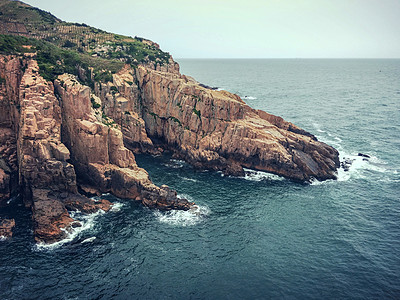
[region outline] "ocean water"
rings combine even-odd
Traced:
[[[299,184],[274,175],[249,170],[244,178],[227,177],[217,172],[195,170],[183,161],[171,159],[168,155],[157,157],[137,155],[138,164],[146,169],[155,183],[168,185],[178,190],[179,194],[196,202],[199,208],[189,212],[161,212],[147,209],[134,202],[107,195],[102,196],[116,203],[112,212],[86,216],[75,216],[84,222],[84,228],[74,233],[69,240],[51,247],[33,244],[30,214],[21,208],[17,198],[2,215],[14,215],[17,223],[14,239],[0,242],[0,299],[268,299],[273,298],[296,299],[400,299],[400,60],[294,60],[179,60],[182,72],[192,76],[202,83],[231,91],[243,97],[250,106],[278,115],[313,133],[321,140],[337,148],[342,159],[354,160],[349,171],[339,170],[339,180]],[[367,161],[356,155],[360,152],[371,156]]]

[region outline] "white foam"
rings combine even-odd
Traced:
[[[6,237],[2,235],[0,237],[0,242],[3,241],[7,240],[7,237]]]
[[[82,226],[73,228],[67,230],[62,228],[62,230],[66,233],[66,237],[60,241],[50,244],[43,243],[39,243],[35,245],[36,250],[51,250],[56,249],[63,245],[72,241],[77,237],[83,232],[93,228],[95,224],[95,219],[99,216],[106,213],[101,209],[96,212],[91,214],[83,214],[78,211],[71,211],[70,216],[75,220],[80,222]]]
[[[123,203],[118,202],[114,202],[112,205],[111,209],[110,210],[110,211],[117,212],[121,210],[121,208],[125,206]]]
[[[185,164],[186,162],[184,160],[176,159],[170,159],[170,161],[178,164]]]
[[[86,239],[81,242],[81,244],[88,243],[94,242],[93,241],[97,238],[95,237],[96,236],[92,237]]]
[[[177,168],[181,168],[186,164],[185,161],[177,159],[170,159],[168,163],[163,163],[163,165],[168,167],[176,169]]]
[[[281,176],[270,173],[248,169],[244,168],[245,174],[245,176],[243,177],[245,180],[256,181],[270,180],[279,181],[285,180],[285,178]]]
[[[179,177],[186,181],[197,182],[199,181],[195,179],[182,176],[177,175],[179,176]]]
[[[7,205],[8,205],[20,196],[20,194],[17,195],[12,197],[7,201]]]
[[[342,144],[343,140],[339,137],[326,131],[321,129],[319,124],[313,122],[313,126],[317,129],[316,130],[322,134],[316,138],[320,139],[319,140],[335,147],[339,152],[339,159],[341,163],[348,161],[352,163],[347,166],[346,170],[341,166],[337,171],[337,181],[341,182],[349,180],[353,178],[365,178],[368,176],[367,172],[389,173],[388,172],[394,173],[395,171],[391,171],[384,166],[388,163],[369,153],[368,152],[369,158],[357,155],[358,153],[349,153],[343,148]],[[322,182],[317,180],[312,180],[311,185],[319,185],[323,183],[329,183],[333,181],[329,180]]]
[[[77,221],[81,223],[82,226],[68,229],[61,229],[66,233],[66,237],[60,241],[50,244],[43,243],[39,243],[34,246],[35,250],[51,250],[56,249],[67,243],[72,241],[84,232],[89,230],[93,228],[95,224],[95,220],[101,215],[105,214],[105,211],[100,209],[96,212],[91,214],[82,214],[79,210],[75,211],[70,211],[69,213],[72,218]],[[114,202],[111,207],[110,211],[118,211],[125,205],[119,202]],[[100,197],[95,196],[91,199],[97,201]]]
[[[248,96],[244,96],[243,99],[246,100],[256,100],[257,98],[256,97]]]
[[[175,226],[179,226],[183,227],[196,225],[204,220],[206,216],[207,216],[212,212],[207,206],[199,205],[194,205],[190,210],[186,211],[181,210],[161,211],[157,210],[153,211],[154,216],[155,215],[159,222],[164,223]],[[185,198],[192,202],[194,201],[193,198],[188,195],[178,195],[179,198]]]

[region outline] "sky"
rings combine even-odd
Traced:
[[[222,0],[70,0],[66,1],[46,0],[28,0],[24,2],[50,12],[64,21],[83,23],[115,33],[132,36],[140,36],[154,41],[160,44],[162,50],[170,52],[175,58],[400,58],[400,0]]]

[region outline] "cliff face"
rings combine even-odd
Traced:
[[[238,96],[225,91],[217,91],[205,88],[186,76],[151,70],[139,66],[136,71],[137,82],[142,106],[142,116],[145,122],[148,135],[152,138],[175,150],[178,155],[196,166],[221,170],[229,174],[239,175],[243,173],[243,167],[270,172],[300,181],[307,181],[313,178],[322,180],[335,178],[335,171],[339,165],[338,152],[333,148],[318,141],[313,135],[282,119],[262,111],[252,109]]]
[[[339,165],[338,152],[333,148],[319,141],[311,134],[286,121],[279,117],[251,108],[239,97],[226,91],[217,91],[203,87],[192,79],[177,72],[167,72],[140,66],[135,69],[126,67],[113,76],[113,83],[97,85],[95,91],[101,102],[107,115],[111,116],[122,128],[125,144],[128,148],[137,152],[156,152],[159,148],[172,150],[175,154],[197,167],[218,170],[223,170],[226,174],[243,175],[243,167],[270,172],[298,181],[307,181],[313,178],[321,180],[336,178],[335,172]]]

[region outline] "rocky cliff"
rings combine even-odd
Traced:
[[[117,196],[141,201],[145,206],[162,209],[188,209],[194,204],[177,197],[176,192],[166,186],[158,187],[152,183],[146,171],[137,166],[133,153],[124,146],[122,134],[118,127],[102,123],[103,116],[97,118],[91,102],[92,93],[89,87],[81,85],[73,75],[65,74],[55,81],[56,90],[53,84],[40,77],[38,65],[33,55],[20,56],[0,56],[0,76],[5,79],[1,86],[0,103],[2,116],[0,130],[1,134],[0,189],[0,203],[5,206],[7,201],[14,194],[21,192],[26,206],[32,209],[35,239],[38,241],[53,242],[63,239],[74,221],[67,211],[76,210],[91,213],[98,209],[109,210],[110,204],[107,200],[95,201],[78,193],[77,174],[83,191],[87,190],[89,194],[111,192]]]
[[[35,237],[37,241],[52,242],[62,239],[75,222],[69,212],[75,210],[91,213],[99,209],[108,210],[112,204],[105,200],[95,201],[86,196],[110,192],[118,197],[133,199],[151,208],[189,210],[194,204],[178,197],[175,191],[166,186],[159,187],[152,183],[147,172],[136,164],[134,152],[156,154],[168,150],[196,167],[222,171],[227,174],[242,176],[244,167],[273,173],[298,181],[334,179],[336,170],[339,166],[338,152],[333,148],[317,140],[313,135],[282,119],[262,111],[252,109],[239,97],[226,91],[217,91],[200,84],[190,77],[180,74],[178,64],[156,44],[146,40],[128,38],[121,42],[100,44],[106,34],[98,36],[98,45],[93,46],[91,54],[62,49],[48,43],[31,39],[3,36],[0,45],[0,110],[0,206],[6,205],[11,196],[21,193],[26,206],[32,210]],[[61,28],[58,18],[53,31]]]

